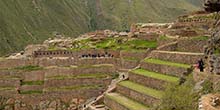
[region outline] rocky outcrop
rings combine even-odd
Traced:
[[[209,70],[209,72],[216,74],[220,74],[220,57],[219,53],[220,47],[220,26],[218,23],[217,26],[214,33],[213,33],[211,38],[209,39],[208,44],[205,48],[205,54],[208,62],[207,62]]]
[[[0,96],[0,109],[3,110],[77,110],[77,106],[81,103],[82,103],[82,100],[76,99],[72,99],[72,101],[68,103],[66,103],[58,99],[54,100],[44,100],[39,103],[40,104],[33,105],[29,105],[19,100],[12,98],[8,98]]]
[[[220,10],[220,0],[205,0],[204,6],[205,10],[205,11],[212,12],[219,12]]]

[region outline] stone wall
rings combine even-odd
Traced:
[[[156,104],[160,102],[160,100],[150,96],[146,95],[130,89],[119,85],[117,85],[117,89],[116,89],[118,93],[125,95],[127,97],[131,97],[135,99],[136,101],[141,102],[146,105],[152,105]]]
[[[152,33],[142,33],[138,34],[137,38],[143,40],[152,41],[156,41],[158,39],[159,35],[160,34]]]
[[[154,71],[160,73],[174,76],[181,77],[185,75],[188,75],[191,71],[191,69],[182,68],[173,66],[163,65],[156,64],[150,63],[141,62],[141,68],[146,69],[150,71]]]
[[[150,56],[151,58],[160,59],[162,60],[174,62],[188,64],[196,64],[198,61],[199,60],[205,56],[201,53],[202,54],[198,54],[180,53],[176,52],[170,53],[162,51],[153,51]]]
[[[45,75],[44,70],[39,70],[35,71],[26,72],[23,74],[24,78],[23,81],[40,81],[38,80],[43,81],[45,79]]]
[[[37,58],[48,57],[72,57],[76,59],[80,58],[84,55],[103,55],[110,54],[114,56],[112,57],[118,58],[120,54],[120,52],[119,51],[109,50],[101,50],[103,49],[98,50],[94,49],[89,49],[91,50],[87,50],[73,51],[63,50],[47,51],[36,51],[33,53],[33,57]]]
[[[107,97],[105,97],[104,100],[104,102],[106,105],[111,107],[111,110],[128,110],[130,109],[126,108],[122,105],[111,99]]]
[[[208,63],[209,61],[208,65],[211,67],[209,67],[211,72],[217,75],[220,75],[220,56],[215,55],[217,56],[212,55],[214,56],[210,56],[209,59]]]
[[[43,70],[45,73],[45,77],[61,76],[66,75],[64,76],[73,75],[79,75],[85,73],[89,74],[90,73],[100,73],[111,74],[109,75],[116,73],[116,69],[112,66],[101,66],[99,67],[92,67],[82,68],[84,67],[80,68],[81,67],[77,68],[54,68]]]
[[[178,51],[191,52],[195,52],[193,53],[197,52],[202,53],[204,52],[204,46],[207,45],[208,41],[206,40],[199,40],[195,39],[189,40],[190,39],[186,40],[179,40],[178,43],[177,47]]]
[[[68,86],[83,85],[97,85],[102,84],[106,87],[110,84],[112,79],[110,78],[103,79],[89,78],[85,78],[81,79],[65,79],[61,80],[55,79],[49,79],[45,81],[44,88],[55,87]]]
[[[140,60],[145,58],[149,52],[148,51],[144,52],[131,52],[125,51],[121,51],[120,55],[122,59],[123,58],[133,58],[140,59]]]
[[[127,69],[132,69],[138,66],[139,65],[139,61],[133,60],[122,60],[122,68]]]
[[[168,82],[161,80],[156,79],[148,77],[143,77],[145,76],[140,75],[130,72],[129,75],[129,80],[131,80],[131,81],[145,86],[156,89],[163,90],[165,89],[166,82],[167,84]]]
[[[16,79],[0,79],[0,87],[15,87],[20,85],[20,80]]]

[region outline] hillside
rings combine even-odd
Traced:
[[[52,36],[56,32],[64,34],[65,36],[76,37],[80,34],[98,29],[107,29],[105,28],[116,30],[128,30],[128,28],[131,23],[142,22],[165,22],[174,20],[178,15],[189,12],[190,11],[197,10],[198,6],[193,5],[186,0],[165,0],[167,1],[161,0],[55,0],[49,1],[51,0],[1,0],[0,3],[1,8],[0,13],[0,55],[4,55],[10,53],[21,50],[25,46],[31,43],[37,43],[42,41]]]

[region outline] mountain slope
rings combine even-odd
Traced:
[[[42,41],[48,38],[48,37],[52,37],[52,33],[58,32],[64,34],[65,36],[76,37],[80,34],[98,29],[127,30],[131,23],[142,22],[165,22],[174,20],[178,15],[189,12],[189,11],[198,10],[197,6],[193,5],[185,0],[122,0],[1,0],[0,3],[1,8],[0,13],[0,55],[5,55],[5,54],[21,50],[22,48],[31,43],[37,43]]]

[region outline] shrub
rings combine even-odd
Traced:
[[[167,89],[165,90],[165,94],[162,98],[162,101],[161,104],[155,109],[160,110],[197,110],[197,102],[199,97],[198,94],[193,91],[194,85],[194,83],[191,77],[192,77],[191,75],[188,79],[187,77],[187,82],[186,82],[182,85],[178,86],[174,84],[171,84],[167,85]]]

